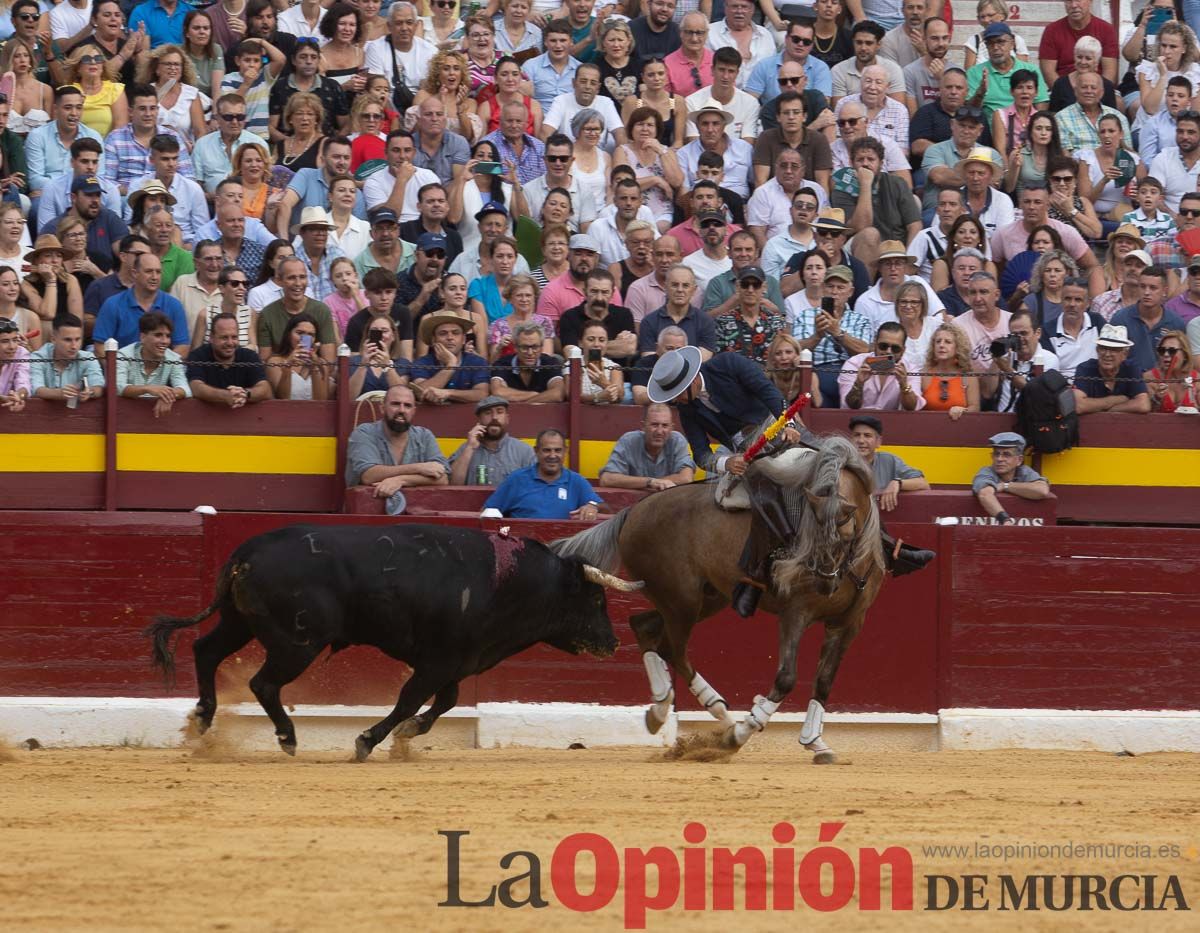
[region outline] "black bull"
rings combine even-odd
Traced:
[[[565,652],[611,656],[618,645],[608,618],[604,585],[629,590],[639,588],[573,558],[560,558],[539,542],[458,527],[416,524],[395,526],[295,525],[259,535],[241,544],[222,568],[212,604],[191,618],[158,617],[144,632],[153,640],[153,661],[169,678],[174,668],[173,634],[220,612],[219,625],[193,643],[199,699],[194,715],[201,733],[210,726],[217,707],[215,672],[220,663],[256,637],[266,650],[266,660],[249,685],[271,720],[282,749],[292,755],[296,747],[295,727],[280,702],[280,688],[299,677],[327,646],[335,652],[351,645],[370,645],[413,668],[390,715],[358,736],[355,755],[361,761],[394,729],[403,736],[423,735],[457,700],[459,683],[542,641]],[[421,714],[420,707],[432,697],[432,706]]]

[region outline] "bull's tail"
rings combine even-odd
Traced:
[[[162,672],[165,682],[169,685],[173,684],[175,672],[175,635],[181,629],[196,626],[212,615],[224,597],[228,594],[232,578],[228,564],[222,570],[212,602],[197,614],[186,618],[161,615],[155,617],[154,621],[143,630],[142,634],[152,640],[151,663]]]
[[[606,572],[615,574],[620,570],[619,551],[619,537],[629,511],[627,507],[608,520],[599,523],[569,538],[558,539],[549,543],[548,547],[561,557],[578,557],[588,564]]]

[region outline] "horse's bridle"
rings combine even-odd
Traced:
[[[855,521],[855,530],[854,534],[848,543],[841,563],[829,572],[817,566],[815,558],[809,560],[807,566],[808,571],[820,578],[836,581],[845,573],[854,584],[858,593],[862,592],[870,578],[874,564],[870,567],[865,575],[860,578],[851,568],[851,561],[857,549],[858,542],[863,530],[856,522],[856,511],[849,513],[846,519],[838,523],[836,527],[840,529],[849,521]]]

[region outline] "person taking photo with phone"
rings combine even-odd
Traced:
[[[906,334],[903,325],[888,321],[879,327],[871,351],[853,356],[843,365],[839,381],[842,408],[917,411],[925,407],[925,399],[922,395],[919,375],[910,375],[902,361],[905,352]]]

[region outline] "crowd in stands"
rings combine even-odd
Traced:
[[[580,360],[582,401],[592,405],[642,404],[654,360],[673,347],[743,355],[762,366],[789,400],[800,392],[800,360],[812,354],[814,404],[850,410],[1011,411],[1028,381],[1056,369],[1073,384],[1080,412],[1194,412],[1200,330],[1200,52],[1194,30],[1170,0],[1151,0],[1124,36],[1076,0],[1042,34],[1036,61],[1005,20],[1006,3],[979,0],[979,29],[955,30],[935,0],[819,0],[804,6],[734,0],[432,0],[415,5],[404,0],[248,0],[193,7],[179,0],[14,0],[0,24],[0,387],[4,408],[18,411],[30,395],[75,406],[110,391],[151,402],[159,415],[186,397],[235,408],[269,399],[332,399],[339,345],[350,348],[352,397],[408,386],[414,405],[566,399],[572,359]],[[117,385],[108,388],[96,354],[117,341]]]

